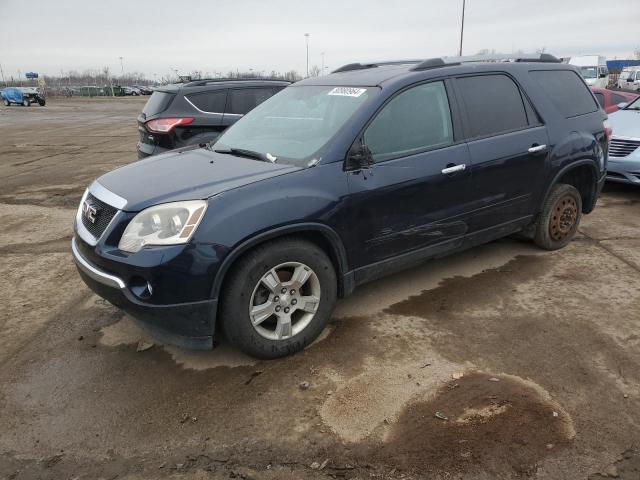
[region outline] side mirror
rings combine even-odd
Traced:
[[[625,108],[628,104],[629,103],[623,102],[617,104],[618,109],[620,109],[620,110]]]
[[[362,138],[359,138],[351,147],[347,155],[345,166],[345,171],[354,171],[361,170],[370,166],[373,164],[373,159],[372,154],[368,147],[364,143]]]

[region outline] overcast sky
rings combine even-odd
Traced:
[[[7,77],[27,70],[59,76],[60,71],[110,68],[113,73],[121,73],[119,56],[123,56],[124,70],[144,72],[151,78],[166,76],[176,67],[182,75],[195,70],[225,73],[231,69],[305,72],[305,32],[309,33],[309,64],[320,66],[325,51],[325,65],[331,69],[356,61],[415,58],[457,54],[462,0],[389,0],[385,1],[317,0],[158,0],[144,1],[102,0],[0,0],[0,63]],[[507,53],[519,50],[532,52],[541,47],[558,56],[591,53],[603,54],[610,58],[630,58],[640,43],[638,24],[640,0],[618,0],[614,3],[600,0],[467,0],[464,53],[473,54],[485,48]]]

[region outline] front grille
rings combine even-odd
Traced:
[[[94,224],[84,214],[81,216],[84,227],[97,239],[101,236],[117,212],[117,209],[101,201],[89,193],[87,196],[86,201],[93,205],[96,209],[95,220]]]
[[[628,156],[640,147],[640,140],[625,139],[613,137],[610,142],[609,149],[609,156],[619,158]]]

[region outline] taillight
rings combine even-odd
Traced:
[[[166,133],[170,132],[173,128],[179,125],[187,125],[193,122],[195,118],[187,117],[183,117],[181,118],[163,118],[151,120],[145,123],[145,126],[149,131],[157,133]]]
[[[606,141],[609,142],[612,136],[612,129],[608,120],[608,119],[603,122],[603,124],[605,132]]]

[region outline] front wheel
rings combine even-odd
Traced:
[[[23,99],[22,105],[26,107],[32,106],[31,105],[31,103],[29,99],[28,98],[24,98],[26,99]]]
[[[6,99],[3,99],[3,102],[5,106],[10,106],[10,102]]]
[[[573,238],[578,228],[582,214],[582,199],[578,190],[570,184],[555,184],[544,203],[539,221],[536,226],[534,241],[538,246],[547,250],[557,250],[567,245]]]
[[[257,247],[245,255],[235,264],[224,289],[220,313],[223,331],[230,343],[251,356],[266,359],[277,358],[298,352],[315,340],[325,327],[335,306],[337,295],[337,281],[332,262],[322,249],[309,242],[293,238],[270,242]]]

